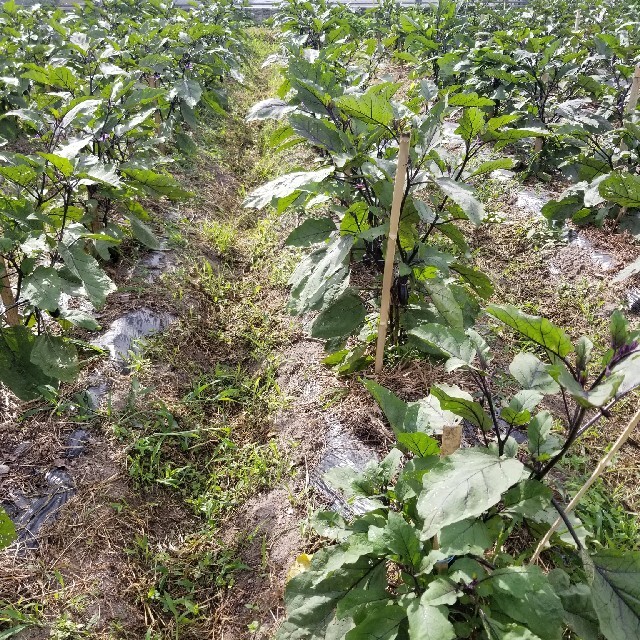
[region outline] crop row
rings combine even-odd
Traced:
[[[241,16],[229,2],[187,12],[165,3],[134,3],[120,0],[93,5],[90,1],[69,12],[44,7],[25,8],[8,1],[0,13],[0,147],[0,290],[2,303],[0,321],[0,380],[22,399],[30,399],[78,375],[78,358],[75,344],[63,334],[73,326],[94,330],[99,326],[92,314],[116,287],[104,270],[124,239],[131,236],[148,247],[158,247],[144,203],[148,197],[184,198],[188,195],[166,171],[169,149],[192,152],[197,106],[225,114],[224,81],[230,77],[238,78],[242,52]]]
[[[358,472],[342,467],[330,472],[328,480],[365,511],[349,520],[331,511],[317,513],[313,528],[329,542],[286,587],[287,617],[277,637],[324,639],[400,638],[442,640],[457,638],[559,640],[569,632],[582,639],[626,640],[638,635],[640,612],[637,603],[640,554],[613,549],[593,550],[592,533],[558,497],[564,490],[553,472],[579,440],[640,384],[639,331],[633,331],[619,310],[611,316],[609,350],[598,356],[588,335],[574,341],[557,325],[508,305],[486,304],[495,293],[490,278],[474,266],[466,234],[488,219],[475,189],[493,170],[508,169],[568,182],[568,190],[542,210],[551,222],[603,223],[609,219],[637,233],[640,210],[640,115],[634,103],[634,71],[639,61],[637,3],[596,2],[579,9],[561,2],[532,3],[526,11],[493,11],[482,4],[442,1],[428,8],[401,9],[392,1],[362,15],[344,6],[288,0],[274,20],[282,32],[282,54],[271,61],[283,65],[279,95],[253,106],[248,120],[276,119],[280,124],[271,137],[276,149],[307,145],[316,151],[316,166],[279,177],[251,192],[244,203],[248,207],[295,211],[302,221],[286,241],[304,252],[291,280],[290,311],[311,316],[310,334],[326,341],[327,363],[343,374],[366,369],[372,361],[381,310],[381,279],[389,242],[395,243],[397,256],[391,300],[391,341],[386,357],[439,359],[447,373],[458,372],[468,388],[436,383],[422,400],[407,403],[371,379],[364,382],[392,426],[397,442],[383,461]],[[536,348],[515,354],[506,370],[494,361],[482,310]],[[399,206],[394,196],[400,141],[409,137],[410,149]],[[452,453],[446,438],[459,437],[463,422],[477,437],[479,445]],[[616,451],[638,423],[638,414],[613,446]],[[554,571],[544,571],[536,565],[542,551]],[[400,212],[398,232],[389,220],[396,206]]]

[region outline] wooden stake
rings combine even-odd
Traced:
[[[580,24],[581,14],[580,9],[577,9],[575,13],[575,20],[574,31],[578,32],[580,28]]]
[[[7,324],[14,327],[20,323],[20,318],[13,294],[9,277],[6,267],[6,263],[4,257],[0,255],[0,297],[5,310],[4,314]]]
[[[444,426],[443,429],[441,449],[441,457],[450,455],[460,448],[462,433],[462,424],[457,424],[459,425]]]
[[[390,304],[391,288],[393,280],[396,244],[402,201],[404,196],[410,139],[410,133],[405,133],[401,135],[391,211],[390,224],[384,270],[380,314],[375,363],[375,372],[379,374],[382,370],[385,345],[388,325]]]
[[[629,94],[628,100],[625,111],[628,115],[634,112],[637,106],[640,93],[640,65],[638,65],[635,70]]]
[[[640,422],[640,409],[634,416],[609,451],[598,464],[591,476],[578,492],[567,506],[565,510],[566,514],[570,513],[596,480],[600,477],[615,455],[629,438]],[[534,565],[538,560],[541,553],[558,527],[564,521],[559,517],[554,523],[538,545],[529,563]]]

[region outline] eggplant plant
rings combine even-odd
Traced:
[[[567,118],[555,130],[555,135],[561,137],[564,148],[572,151],[559,166],[572,183],[557,199],[552,200],[543,207],[542,213],[551,222],[556,225],[570,219],[577,224],[593,223],[601,225],[609,218],[621,223],[621,227],[628,230],[636,236],[640,235],[640,178],[636,170],[640,160],[640,117],[634,113],[629,116],[622,127],[615,127],[602,116],[585,109],[579,103],[562,106]]]
[[[573,514],[566,514],[559,496],[558,476],[551,473],[584,432],[610,416],[614,405],[640,385],[639,332],[631,332],[619,311],[611,317],[611,346],[600,360],[593,358],[593,344],[586,336],[573,343],[564,331],[544,318],[528,315],[513,307],[489,306],[489,313],[535,345],[540,353],[519,352],[509,366],[510,381],[521,389],[508,397],[491,385],[496,371],[488,345],[475,330],[460,331],[438,324],[425,324],[410,331],[413,339],[431,354],[434,349],[446,359],[446,370],[463,370],[475,387],[475,395],[452,385],[435,385],[426,399],[408,404],[371,380],[364,383],[381,406],[396,436],[396,445],[380,463],[370,463],[362,473],[345,466],[332,469],[325,478],[358,504],[358,515],[347,520],[336,512],[320,511],[312,521],[315,531],[329,542],[313,554],[309,568],[290,580],[285,591],[287,614],[277,638],[342,639],[366,638],[452,640],[459,638],[478,640],[559,640],[571,632],[584,640],[626,640],[638,636],[639,620],[640,553],[593,547],[589,542],[591,531]],[[479,444],[441,458],[437,434],[461,421],[479,434]],[[564,523],[553,536],[545,557],[556,567],[548,572],[529,562],[536,545],[560,514]],[[562,406],[557,415],[539,406]]]
[[[412,72],[417,78],[430,77],[440,89],[452,83],[454,66],[462,55],[460,51],[470,44],[468,14],[460,16],[458,4],[452,0],[439,0],[434,5],[429,4],[424,12],[411,14],[402,14],[400,21],[400,27],[404,36],[403,50],[395,54],[395,58],[411,63],[413,67]]]
[[[24,9],[11,2],[3,5],[0,20],[4,27],[0,44],[0,64],[4,68],[0,85],[0,197],[3,203],[0,220],[0,380],[24,401],[34,398],[61,381],[73,381],[79,370],[76,342],[65,335],[73,326],[93,330],[99,326],[92,314],[116,288],[103,266],[128,234],[150,248],[158,248],[143,201],[149,197],[179,199],[190,196],[162,167],[169,161],[160,151],[171,142],[181,149],[193,145],[187,132],[196,126],[196,106],[204,104],[223,114],[222,80],[228,76],[240,77],[235,71],[241,57],[241,41],[232,5],[221,3],[208,19],[206,8],[187,13],[169,5],[148,4],[137,17],[131,3],[117,1],[100,8],[87,2],[83,14],[49,9]]]
[[[392,333],[395,337],[427,319],[462,329],[473,324],[481,300],[494,291],[488,278],[469,263],[469,248],[459,223],[482,224],[485,213],[469,182],[513,163],[508,157],[479,162],[479,152],[491,142],[496,150],[513,141],[535,133],[509,127],[516,116],[490,118],[484,110],[492,107],[493,101],[471,94],[456,94],[437,101],[436,85],[425,80],[416,94],[403,102],[394,99],[400,84],[389,82],[370,84],[370,73],[360,68],[334,68],[332,50],[311,56],[301,51],[289,61],[279,99],[265,99],[251,108],[249,120],[285,119],[272,138],[281,146],[309,143],[318,153],[318,167],[311,171],[298,171],[278,178],[250,193],[244,206],[260,209],[273,203],[280,212],[291,207],[306,219],[287,239],[288,245],[314,248],[303,259],[292,276],[290,310],[294,313],[320,312],[311,325],[311,335],[326,340],[328,350],[348,355],[344,348],[346,340],[364,327],[363,344],[357,348],[362,356],[375,331],[368,328],[375,318],[380,275],[383,269],[399,137],[403,131],[411,131],[411,148],[400,220]],[[459,118],[453,141],[443,133],[444,116],[458,111]]]

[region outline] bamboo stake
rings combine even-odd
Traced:
[[[20,323],[20,318],[13,294],[9,277],[6,267],[6,263],[4,257],[0,255],[0,297],[5,310],[4,314],[7,324],[14,327]]]
[[[635,110],[637,106],[640,93],[640,65],[637,65],[634,74],[632,81],[631,87],[628,100],[625,111],[627,114],[631,114]]]
[[[410,139],[410,133],[405,133],[401,135],[391,211],[390,224],[384,270],[380,314],[375,363],[375,372],[379,374],[382,370],[384,353],[389,317],[391,289],[393,279],[396,244],[401,209],[405,186]]]
[[[462,424],[458,424],[456,425],[444,426],[443,429],[441,449],[441,457],[450,455],[460,448],[462,433]]]
[[[570,513],[596,480],[600,477],[615,455],[629,438],[634,430],[640,423],[640,409],[634,416],[620,435],[608,453],[603,457],[590,477],[566,507],[565,513]],[[529,563],[534,565],[538,560],[541,553],[558,527],[562,522],[562,518],[559,517],[554,523],[538,545]]]

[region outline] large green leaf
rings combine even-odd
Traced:
[[[283,175],[259,187],[251,192],[245,199],[243,203],[244,207],[259,209],[266,207],[275,199],[279,199],[288,196],[305,187],[322,182],[326,178],[334,171],[334,167],[326,167],[315,171],[305,172],[295,172]]]
[[[407,608],[407,616],[409,624],[409,640],[453,640],[456,636],[453,625],[448,619],[448,610],[446,606],[435,606],[424,604],[420,601],[412,601]]]
[[[129,168],[122,171],[130,179],[130,183],[134,186],[138,186],[151,196],[158,197],[165,196],[171,199],[182,199],[190,197],[192,194],[188,191],[182,188],[178,182],[171,177],[164,174],[160,174],[148,169],[137,169]]]
[[[79,82],[71,69],[61,66],[51,66],[47,68],[48,72],[48,83],[52,85],[72,92],[75,89]]]
[[[530,453],[538,459],[545,458],[551,455],[556,448],[557,439],[550,436],[553,425],[553,416],[547,411],[541,411],[533,417],[528,426],[527,435],[528,433],[528,446]]]
[[[448,100],[449,106],[464,107],[471,107],[473,108],[490,106],[494,106],[494,101],[487,98],[478,96],[478,94],[474,92],[467,92],[449,95]]]
[[[551,586],[546,575],[536,566],[529,565],[525,567],[515,566],[507,567],[495,570],[487,580],[493,593],[492,600],[494,607],[515,621],[521,623],[532,632],[545,640],[560,640],[563,635],[563,609],[561,601]]]
[[[484,205],[476,198],[474,189],[467,185],[456,181],[448,177],[436,178],[436,182],[445,195],[458,205],[467,216],[470,221],[475,225],[480,225],[485,216]]]
[[[196,106],[202,97],[202,88],[198,82],[191,78],[183,78],[174,85],[169,93],[169,98],[177,97],[181,100],[185,102],[188,106],[192,108]]]
[[[8,166],[0,167],[0,175],[12,182],[22,187],[27,187],[33,183],[39,174],[31,167],[27,165],[15,165],[13,166]]]
[[[86,169],[85,174],[89,179],[115,187],[119,187],[121,185],[121,181],[116,169],[115,166],[108,164],[98,163]],[[158,184],[158,190],[160,187]],[[156,195],[153,192],[152,195]]]
[[[516,355],[509,366],[509,370],[512,375],[524,389],[529,389],[538,391],[544,394],[558,393],[559,387],[548,372],[549,366],[545,364],[537,357],[532,353],[521,352]]]
[[[488,160],[481,163],[473,170],[469,177],[472,177],[492,172],[499,169],[511,169],[517,164],[514,158],[501,158],[500,159]]]
[[[435,279],[425,280],[422,283],[428,292],[435,307],[451,327],[455,329],[463,329],[464,325],[464,318],[462,309],[455,297],[453,290],[443,281]]]
[[[423,343],[432,349],[435,349],[450,359],[447,364],[449,371],[464,365],[470,366],[475,358],[477,353],[475,346],[467,335],[459,330],[434,323],[430,323],[421,325],[409,331],[409,335],[417,342],[418,348]],[[451,360],[454,360],[455,366],[448,366]]]
[[[550,584],[562,602],[564,611],[563,615],[565,622],[581,640],[596,640],[600,638],[598,618],[593,605],[590,587],[582,581],[572,585],[569,575],[561,569],[554,569],[548,575]]]
[[[439,543],[441,551],[449,555],[461,555],[472,554],[482,556],[486,550],[494,543],[488,527],[481,519],[465,519],[447,526],[442,529],[439,535]]]
[[[349,336],[357,330],[363,323],[366,317],[366,309],[361,299],[353,289],[347,289],[345,292],[325,307],[313,322],[311,328],[311,335],[316,338],[327,339]]]
[[[455,131],[455,133],[461,136],[465,141],[469,142],[475,139],[482,131],[484,127],[485,121],[484,113],[478,107],[470,107],[465,110],[462,117],[458,122],[458,126]]]
[[[442,408],[453,413],[480,428],[485,432],[491,431],[495,426],[492,419],[478,402],[474,401],[469,394],[456,387],[440,385],[432,387],[431,392],[439,401]]]
[[[422,457],[434,456],[439,454],[440,448],[437,441],[425,433],[417,432],[406,432],[397,434],[397,442],[405,449],[417,456]]]
[[[418,498],[417,505],[418,513],[423,520],[422,539],[428,539],[440,532],[445,526],[478,516],[500,501],[502,494],[520,480],[524,467],[518,459],[501,459],[481,449],[466,449],[458,451],[439,462],[433,469],[424,476],[424,487]]]
[[[603,550],[590,556],[585,550],[581,553],[591,590],[594,607],[600,622],[600,630],[608,640],[626,640],[640,638],[640,552],[636,551]]]
[[[618,173],[614,173],[599,184],[599,192],[601,196],[623,207],[629,207],[640,208],[640,176],[635,175],[628,173],[622,174]]]
[[[512,305],[497,306],[492,304],[487,307],[488,312],[512,328],[552,353],[562,358],[566,357],[574,348],[569,338],[565,332],[545,318],[524,313]]]
[[[39,397],[38,386],[43,385],[54,385],[54,380],[43,372],[40,367],[31,362],[31,355],[35,340],[35,337],[27,327],[19,326],[3,328],[0,332],[0,381],[8,387],[19,399],[27,401]]]
[[[366,587],[368,579],[381,563],[366,555],[361,556],[354,562],[342,565],[343,553],[341,547],[328,547],[315,553],[310,568],[289,581],[285,590],[285,603],[287,611],[287,619],[279,628],[277,636],[278,640],[324,640],[326,627],[333,617],[338,601],[355,589]],[[328,574],[327,567],[334,559],[338,561],[334,569]]]
[[[579,405],[586,408],[601,407],[608,403],[615,395],[623,380],[624,376],[620,374],[613,374],[608,376],[599,382],[594,388],[590,390],[577,381],[564,364],[559,364],[550,369],[551,374],[561,387],[565,389],[575,401]]]
[[[147,225],[135,215],[131,213],[129,219],[133,236],[142,244],[151,249],[156,250],[160,249],[161,245],[160,241],[148,225]]]
[[[356,627],[347,633],[344,640],[392,640],[398,637],[399,629],[401,623],[407,616],[406,611],[401,607],[395,604],[391,604],[385,607],[379,607],[375,609],[361,622],[356,625]]]
[[[42,310],[55,311],[59,308],[59,304],[62,293],[77,293],[78,286],[67,281],[62,278],[57,270],[51,267],[47,267],[40,265],[31,274],[24,279],[22,292],[22,296],[34,306]]]
[[[77,119],[83,117],[87,119],[95,114],[102,102],[101,100],[91,99],[89,96],[82,98],[82,100],[66,111],[61,123],[62,128],[66,128]]]
[[[418,401],[406,403],[390,391],[371,380],[364,379],[363,384],[379,404],[396,435],[418,433],[433,434],[442,432],[443,425],[456,425],[461,418],[451,412],[443,410],[438,399],[434,396],[429,396]],[[404,441],[403,445],[410,448],[410,441]]]
[[[266,99],[255,104],[249,111],[246,118],[247,121],[251,121],[269,119],[280,119],[297,108],[280,99]]]
[[[507,405],[501,409],[500,414],[502,418],[510,425],[518,427],[522,427],[528,424],[531,418],[531,413],[543,398],[542,393],[529,389],[519,391],[516,395],[512,397]]]
[[[387,523],[384,527],[370,527],[368,533],[369,539],[382,546],[389,552],[397,557],[400,563],[409,565],[418,566],[421,559],[421,554],[422,544],[419,539],[419,531],[413,525],[406,521],[402,515],[393,511],[389,511]]]
[[[285,243],[288,246],[305,247],[325,241],[336,228],[334,221],[327,216],[322,218],[310,218],[306,220],[289,234]]]
[[[116,286],[103,270],[95,259],[83,250],[83,241],[70,240],[65,237],[62,242],[58,243],[58,250],[65,264],[74,276],[81,280],[87,295],[95,307],[99,308],[103,305],[108,295],[116,290]]]
[[[300,263],[290,278],[289,283],[292,287],[291,292],[291,297],[288,307],[291,312],[299,314],[313,310],[319,310],[336,298],[345,290],[348,284],[348,258],[354,239],[347,235],[336,239],[328,245],[310,254]]]
[[[494,292],[494,287],[491,281],[487,275],[475,268],[457,262],[450,265],[450,268],[456,272],[461,278],[465,282],[480,296],[485,299],[490,298]]]
[[[551,221],[562,222],[573,217],[579,211],[585,207],[583,195],[578,194],[571,194],[556,200],[551,200],[542,207],[541,213],[546,219]]]
[[[37,337],[31,352],[30,360],[43,371],[45,375],[58,380],[67,381],[72,381],[77,377],[79,370],[77,351],[74,345],[60,337],[44,334]]]
[[[316,118],[301,114],[292,114],[289,119],[291,126],[295,133],[309,141],[315,146],[324,148],[334,153],[344,152],[345,148],[345,143],[338,128],[332,123],[322,119]]]
[[[520,625],[515,623],[506,623],[500,622],[489,617],[483,617],[483,624],[487,634],[488,640],[542,640],[539,636],[535,635],[531,631]]]
[[[623,360],[612,368],[610,372],[612,376],[621,376],[623,379],[617,389],[617,395],[625,394],[636,387],[640,385],[640,352],[636,352]]]
[[[350,95],[344,95],[339,97],[336,101],[336,105],[346,113],[366,123],[387,126],[392,122],[394,115],[392,106],[388,100],[381,96],[373,93],[369,93],[360,96]]]

